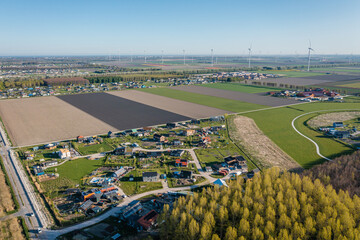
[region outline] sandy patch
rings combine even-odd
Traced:
[[[288,155],[284,152],[263,133],[257,126],[253,119],[247,117],[241,116],[237,116],[230,120],[232,125],[235,125],[231,129],[230,133],[232,138],[240,143],[250,155],[257,159],[263,166],[267,168],[275,166],[285,170],[296,169],[301,169],[301,166]]]
[[[230,113],[230,112],[223,110],[202,105],[169,98],[153,94],[140,91],[132,90],[125,91],[121,91],[107,92],[110,94],[140,103],[157,108],[178,114],[192,118],[198,119],[199,118],[204,118],[214,116],[222,115],[226,113]]]
[[[56,141],[66,139],[74,138],[79,135],[85,136],[105,133],[110,130],[116,131],[115,128],[80,110],[56,97],[39,97],[35,98],[0,100],[0,115],[13,143],[14,146],[34,145],[46,142]]]
[[[341,122],[346,121],[360,117],[360,113],[359,111],[355,111],[353,112],[335,112],[322,114],[311,119],[307,122],[310,127],[315,128],[321,127],[332,126],[334,122]]]

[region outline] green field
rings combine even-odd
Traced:
[[[156,88],[152,89],[142,89],[138,91],[143,91],[167,97],[185,101],[200,104],[207,106],[221,109],[233,112],[240,112],[258,109],[267,108],[268,106],[261,105],[250,103],[233,100],[217,97],[200,94],[192,93],[179,90],[172,89],[166,88]]]
[[[360,88],[360,82],[356,83],[354,83],[339,85],[340,86],[345,87],[356,88]]]
[[[82,182],[82,178],[89,174],[94,170],[102,166],[103,166],[104,159],[94,160],[90,160],[85,158],[81,158],[81,159],[72,160],[65,163],[59,166],[50,168],[45,171],[48,172],[55,172],[55,169],[57,169],[56,173],[60,174],[59,175],[59,178],[64,178],[69,180],[74,183],[79,184],[83,183]],[[51,180],[47,182],[51,182],[53,180]]]
[[[313,68],[309,69],[312,71],[316,71],[333,72],[345,72],[356,73],[360,73],[360,68],[345,68],[337,67],[335,68]]]
[[[104,142],[100,144],[86,145],[81,143],[73,142],[73,145],[76,150],[82,155],[88,155],[93,154],[110,151],[114,150],[114,147],[110,145],[107,141],[104,141]]]
[[[316,164],[322,163],[324,159],[320,158],[316,153],[314,144],[297,133],[292,128],[291,121],[296,117],[307,112],[322,110],[351,109],[360,109],[359,103],[308,103],[299,105],[267,110],[244,114],[246,116],[253,118],[260,129],[282,149],[287,153],[301,165],[305,168],[309,168]],[[351,148],[333,140],[324,137],[320,137],[318,133],[307,128],[303,123],[307,118],[305,115],[304,118],[298,119],[295,124],[300,131],[312,138],[319,144],[321,153],[327,157],[331,158],[343,153],[351,151]]]
[[[311,72],[302,71],[298,70],[288,70],[290,71],[284,70],[272,70],[270,71],[257,71],[255,72],[261,73],[265,73],[281,75],[287,77],[307,77],[312,76],[325,75],[325,73]]]
[[[235,91],[247,93],[261,93],[271,91],[279,91],[282,89],[275,88],[271,88],[259,86],[243,85],[245,84],[235,83],[216,83],[212,84],[202,84],[201,86],[219,89]]]

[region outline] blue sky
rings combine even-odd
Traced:
[[[179,1],[141,0],[113,0],[103,1],[63,0],[59,1],[45,0],[18,1],[14,0],[0,0],[0,56],[13,55],[84,55],[117,53],[126,54],[160,54],[162,49],[166,54],[181,54],[184,48],[188,54],[208,54],[212,47],[217,54],[244,54],[251,43],[255,54],[306,54],[309,38],[317,54],[360,54],[360,0],[249,0],[245,1],[241,0],[183,0]]]

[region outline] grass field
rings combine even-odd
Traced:
[[[239,112],[253,110],[257,109],[266,108],[267,106],[257,104],[249,103],[233,100],[217,97],[210,96],[201,94],[197,94],[174,89],[164,88],[156,88],[152,89],[143,89],[139,91],[143,91],[167,97],[185,101],[199,104],[207,106],[221,109],[233,112]]]
[[[360,73],[360,68],[343,68],[339,67],[337,68],[313,68],[309,69],[312,71],[316,71],[333,72],[345,72],[356,73]]]
[[[96,160],[89,160],[84,158],[82,159],[78,159],[67,162],[59,166],[47,169],[46,172],[55,172],[55,169],[57,169],[56,173],[60,175],[56,180],[51,180],[41,183],[45,191],[49,192],[56,191],[82,183],[82,178],[89,174],[94,170],[102,166],[104,159]]]
[[[105,141],[103,143],[99,144],[87,145],[81,144],[74,142],[73,143],[74,148],[82,155],[87,155],[104,152],[111,151],[115,149],[109,144]]]
[[[131,175],[135,176],[134,177],[134,181],[121,181],[120,187],[124,192],[127,195],[132,195],[154,190],[163,188],[161,182],[143,182],[142,179],[142,172],[139,170],[134,170],[127,174],[126,177],[128,177]],[[153,169],[153,170],[150,169],[146,171],[156,171],[160,174],[161,173],[165,173],[165,170],[162,171]]]
[[[360,88],[360,82],[356,83],[352,83],[348,84],[339,85],[337,86],[347,87],[356,88]]]
[[[259,73],[265,73],[281,75],[287,77],[308,77],[312,76],[325,75],[325,73],[311,72],[302,71],[298,70],[278,70],[280,71],[274,70],[270,70],[272,71],[256,71]]]
[[[351,109],[360,109],[359,104],[357,103],[312,103],[308,104],[305,104],[261,111],[244,114],[246,116],[253,118],[258,126],[268,137],[302,166],[305,168],[309,168],[316,164],[322,163],[325,159],[322,159],[316,154],[315,147],[310,141],[301,136],[292,129],[291,121],[296,117],[307,112],[322,110]],[[301,131],[313,138],[319,144],[321,152],[326,156],[331,158],[341,153],[346,153],[352,149],[343,146],[342,144],[326,138],[316,137],[317,133],[308,129],[303,123],[307,118],[302,118],[296,121],[296,127]]]
[[[261,93],[271,91],[275,91],[280,90],[282,89],[275,88],[271,88],[258,86],[254,86],[246,85],[238,83],[215,83],[213,84],[202,84],[201,86],[219,89],[235,91],[247,93]]]

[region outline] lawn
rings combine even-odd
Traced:
[[[82,155],[87,155],[104,152],[115,150],[113,149],[115,148],[105,141],[103,143],[99,144],[87,145],[75,142],[73,142],[73,145],[76,150]]]
[[[356,88],[360,88],[360,82],[356,82],[358,83],[353,83],[347,84],[339,85],[337,86],[347,87]]]
[[[143,91],[167,97],[185,101],[199,104],[207,106],[221,109],[233,112],[240,112],[258,109],[269,107],[267,106],[250,103],[223,98],[211,96],[200,94],[192,93],[179,90],[172,89],[166,88],[156,88],[152,89],[143,89],[139,91]]]
[[[261,93],[271,91],[279,91],[282,89],[275,88],[271,88],[259,86],[255,86],[247,85],[239,83],[216,83],[212,84],[202,84],[201,86],[219,89],[226,90],[236,91],[240,92],[249,93]]]
[[[256,71],[259,73],[263,73],[274,74],[283,76],[288,77],[307,77],[312,76],[325,75],[325,73],[311,72],[302,71],[298,70],[271,70],[267,71]]]
[[[104,158],[97,160],[90,160],[85,158],[81,158],[81,159],[72,160],[65,163],[59,166],[53,167],[46,170],[46,172],[55,172],[55,168],[60,177],[65,178],[75,183],[80,184],[81,184],[82,180],[82,178],[89,174],[94,170],[104,165]],[[52,181],[51,179],[50,182]]]
[[[316,164],[322,163],[324,160],[319,157],[316,153],[314,144],[297,133],[292,129],[291,122],[294,118],[305,113],[320,110],[352,109],[360,109],[359,104],[357,103],[308,103],[299,105],[267,110],[244,114],[246,116],[253,118],[260,129],[283,150],[287,153],[301,165],[305,168],[309,168]],[[319,144],[321,152],[327,157],[332,157],[345,151],[352,150],[349,148],[345,148],[342,144],[326,138],[316,137],[319,134],[314,131],[308,129],[303,123],[306,119],[305,117],[297,120],[296,122],[296,126],[301,131],[313,138]]]

